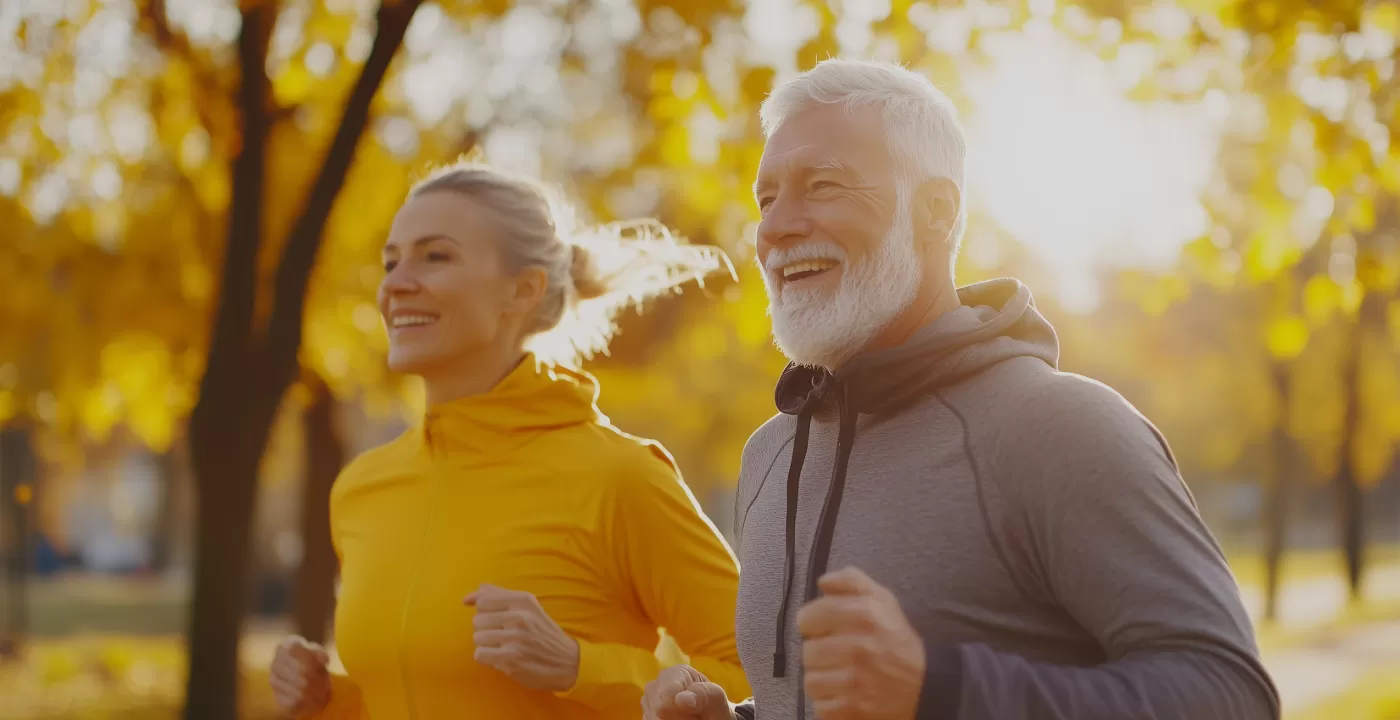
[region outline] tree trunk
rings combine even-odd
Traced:
[[[177,535],[177,518],[179,510],[179,487],[181,483],[180,454],[177,447],[173,445],[157,458],[157,470],[160,486],[155,525],[151,541],[151,570],[156,573],[163,573],[169,569],[172,562],[174,547]]]
[[[1264,620],[1271,622],[1276,620],[1278,595],[1281,584],[1281,564],[1287,544],[1288,521],[1293,489],[1293,446],[1282,417],[1274,426],[1270,442],[1270,475],[1265,506],[1265,597]],[[1285,416],[1290,398],[1288,368],[1281,362],[1274,362],[1273,376],[1277,394]]]
[[[309,380],[313,394],[313,402],[307,409],[304,417],[306,470],[301,509],[301,532],[304,551],[293,597],[293,618],[298,634],[313,642],[324,643],[335,602],[334,587],[337,570],[337,561],[330,538],[329,503],[331,488],[345,461],[345,451],[335,416],[337,403],[324,382],[314,377]]]
[[[0,659],[12,658],[18,655],[28,628],[28,600],[27,585],[30,555],[32,493],[35,482],[35,466],[27,430],[19,427],[0,431],[0,547],[3,551],[5,590],[0,616]]]
[[[1355,467],[1356,444],[1359,435],[1361,391],[1360,374],[1362,339],[1367,327],[1367,316],[1372,297],[1364,298],[1351,334],[1343,367],[1342,385],[1346,404],[1342,429],[1343,435],[1339,448],[1340,456],[1334,483],[1338,496],[1338,509],[1341,541],[1349,593],[1353,601],[1360,599],[1365,563],[1365,536],[1364,495]]]
[[[198,490],[194,588],[188,636],[189,666],[184,717],[188,720],[237,720],[238,639],[250,592],[250,538],[259,467],[282,396],[294,377],[302,335],[305,295],[325,225],[368,121],[369,108],[420,0],[401,0],[381,6],[371,51],[352,90],[317,177],[283,249],[275,277],[273,302],[265,334],[259,339],[253,324],[256,293],[256,262],[261,244],[269,95],[265,64],[269,37],[276,11],[270,3],[243,3],[238,52],[240,71],[241,146],[233,167],[232,192],[220,297],[199,399],[190,418],[191,461]]]
[[[235,720],[237,716],[238,650],[242,619],[247,605],[250,555],[249,539],[259,460],[269,428],[258,429],[258,419],[251,416],[245,394],[252,391],[246,369],[252,357],[252,334],[256,285],[256,261],[262,237],[265,182],[265,152],[269,127],[265,111],[268,95],[268,79],[264,68],[269,38],[276,11],[266,3],[244,3],[237,51],[241,75],[239,95],[241,145],[232,167],[232,189],[220,295],[200,397],[190,417],[191,461],[197,484],[194,583],[187,635],[188,669],[185,716],[189,720]]]
[[[197,514],[194,588],[189,625],[189,669],[185,713],[186,719],[233,720],[237,718],[238,649],[242,622],[249,600],[251,518],[255,499],[253,490],[257,476],[258,456],[250,453],[249,459],[235,460],[231,457],[211,458],[195,464],[201,483]]]

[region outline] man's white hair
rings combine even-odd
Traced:
[[[899,200],[902,206],[910,201],[909,193],[925,181],[938,177],[948,178],[965,197],[965,135],[953,103],[925,77],[893,63],[844,59],[828,59],[774,89],[761,106],[760,116],[765,137],[769,137],[788,119],[816,105],[841,104],[849,113],[870,106],[881,107],[888,147],[899,173]],[[956,256],[966,225],[966,198],[961,196],[958,215],[950,236],[951,259]]]

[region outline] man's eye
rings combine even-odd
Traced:
[[[813,190],[821,190],[836,187],[836,183],[830,181],[820,180],[815,182],[811,186]]]
[[[758,200],[758,206],[761,211],[767,209],[773,202],[773,198],[765,197]]]

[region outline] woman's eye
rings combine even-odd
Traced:
[[[384,270],[386,273],[391,271],[398,265],[397,261],[390,260],[383,263]]]
[[[429,252],[425,255],[429,262],[445,262],[451,258],[447,253],[441,252]]]

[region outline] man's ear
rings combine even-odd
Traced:
[[[949,245],[952,241],[952,233],[958,217],[962,201],[961,194],[956,184],[950,179],[943,177],[936,177],[925,181],[918,189],[914,197],[914,230],[916,237],[932,245]]]
[[[545,294],[548,279],[546,271],[538,266],[529,266],[524,268],[511,279],[508,286],[509,296],[507,300],[507,309],[520,314],[526,314],[540,302]]]

